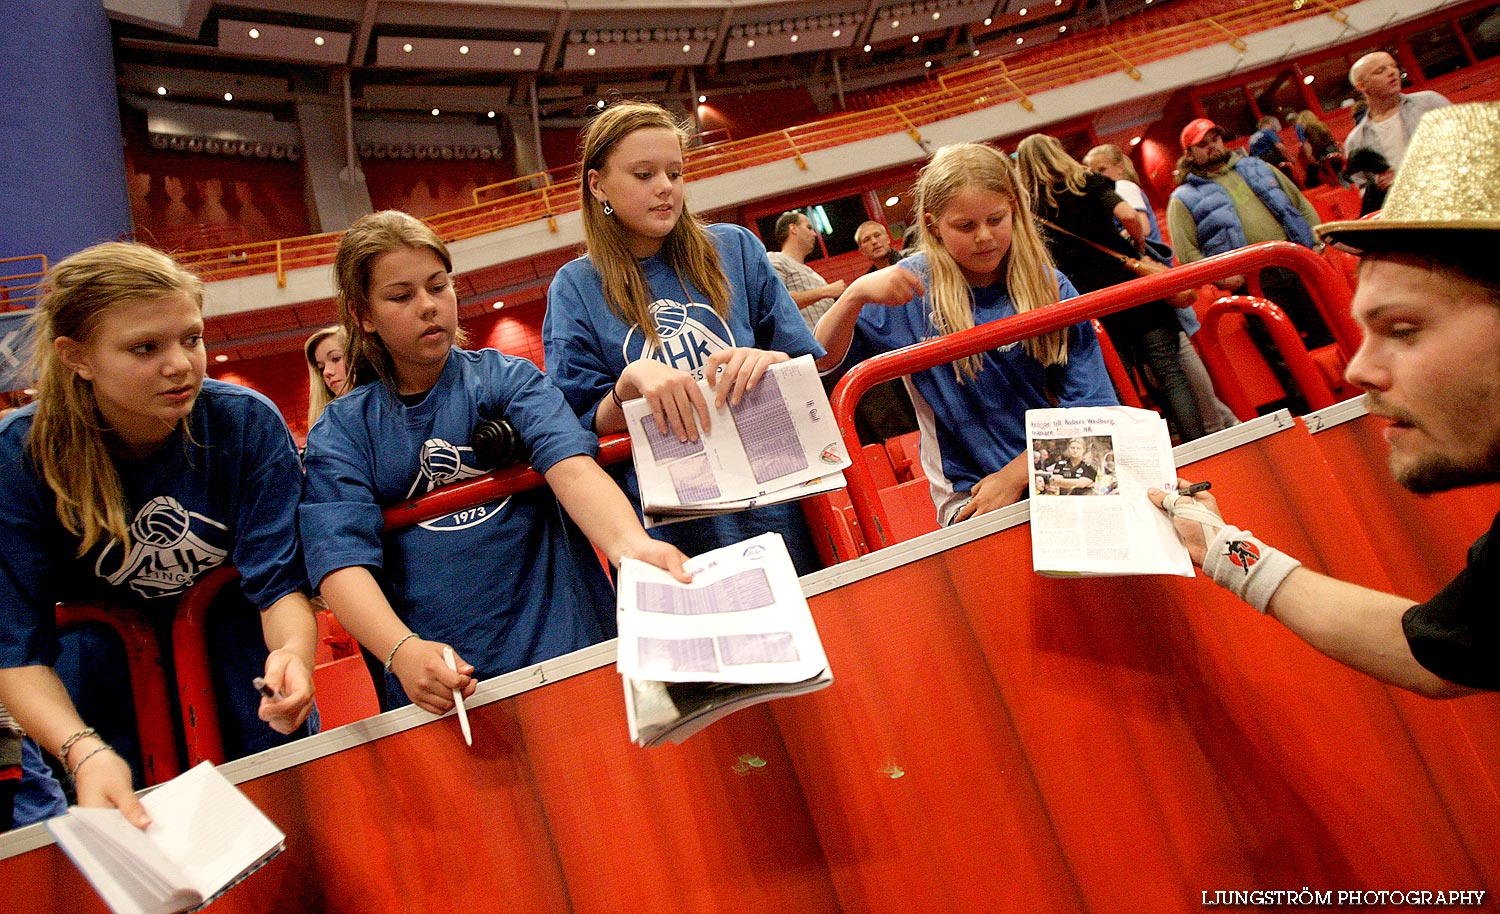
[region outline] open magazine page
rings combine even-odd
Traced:
[[[1148,501],[1147,488],[1173,488],[1177,479],[1166,421],[1152,411],[1126,407],[1086,407],[1027,411],[1028,452],[1032,467],[1030,510],[1034,570],[1043,574],[1126,575],[1138,574],[1193,575],[1191,562],[1166,516]]]
[[[629,559],[621,565],[618,601],[620,633],[617,664],[622,676],[629,731],[633,741],[644,747],[682,741],[717,720],[750,705],[823,689],[833,681],[811,614],[780,534],[769,533],[690,559],[686,566],[696,576],[691,584],[683,584],[659,569]]]
[[[771,366],[753,389],[734,408],[727,404],[711,413],[711,431],[695,441],[681,442],[673,434],[660,432],[644,398],[623,404],[645,514],[654,515],[721,513],[767,503],[778,493],[833,474],[851,464],[815,366],[810,355]],[[712,410],[715,394],[702,380],[700,386]],[[810,489],[791,497],[814,493]]]

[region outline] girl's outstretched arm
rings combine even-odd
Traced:
[[[0,698],[16,721],[44,748],[58,757],[73,776],[79,805],[87,807],[116,807],[135,827],[144,828],[150,824],[150,818],[134,792],[132,775],[128,762],[114,753],[98,735],[86,734],[86,725],[77,712],[63,684],[50,666],[32,665],[0,670]]]
[[[630,557],[666,570],[683,583],[691,582],[692,576],[682,568],[687,557],[673,545],[651,538],[642,527],[634,508],[621,490],[592,458],[579,455],[559,461],[545,473],[546,480],[561,504],[590,541],[604,553],[612,565],[619,566],[621,558]]]
[[[891,306],[903,305],[924,290],[922,281],[915,273],[898,265],[863,275],[850,284],[819,321],[815,331],[816,340],[827,350],[827,354],[816,362],[819,371],[827,371],[838,366],[845,358],[851,345],[859,314],[865,305],[875,303]]]
[[[471,695],[476,685],[473,666],[458,657],[457,671],[449,670],[443,657],[443,643],[421,639],[398,618],[369,569],[362,566],[350,566],[328,573],[320,583],[320,592],[339,621],[358,641],[386,663],[390,671],[395,674],[413,703],[434,714],[442,714],[453,708],[452,690],[457,689],[465,696]]]

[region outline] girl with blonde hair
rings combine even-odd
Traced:
[[[1070,283],[1053,268],[1031,219],[1028,197],[1008,156],[981,144],[960,144],[939,149],[916,181],[916,213],[921,253],[854,281],[818,324],[817,337],[829,350],[818,366],[831,373],[880,353],[1041,308],[1077,294]],[[1032,471],[1026,456],[1025,410],[1035,407],[1115,405],[1117,401],[1092,328],[1087,322],[914,374],[905,380],[917,410],[921,434],[921,458],[940,523],[945,525],[1012,504],[1024,496]]]
[[[1088,293],[1137,278],[1135,273],[1108,250],[1124,256],[1141,256],[1146,248],[1146,232],[1133,206],[1114,191],[1112,181],[1087,169],[1071,157],[1055,137],[1033,133],[1017,146],[1017,164],[1022,180],[1031,196],[1033,211],[1053,260],[1080,292]],[[1158,299],[1102,317],[1101,323],[1126,362],[1137,370],[1161,411],[1172,423],[1183,442],[1205,435],[1202,413],[1178,355],[1180,326],[1172,307]],[[1130,238],[1120,235],[1122,226]]]
[[[331,403],[308,436],[300,523],[310,577],[337,618],[385,666],[387,699],[406,698],[434,714],[452,709],[454,689],[471,694],[477,679],[492,677],[606,640],[616,634],[614,593],[590,541],[615,565],[628,556],[668,569],[686,581],[679,550],[647,537],[626,498],[594,461],[599,441],[579,425],[560,393],[532,362],[491,350],[463,351],[450,253],[431,228],[408,214],[387,210],[361,218],[343,236],[334,262],[340,319],[347,336],[350,371],[361,383]],[[476,426],[491,421],[509,423],[533,467],[549,484],[384,534],[381,509],[485,472],[475,452]],[[446,647],[456,650],[456,669],[450,669],[443,656]]]
[[[544,336],[547,369],[585,426],[600,435],[624,431],[623,401],[645,397],[659,430],[688,442],[710,426],[710,409],[696,382],[706,378],[717,406],[738,404],[769,366],[793,356],[823,354],[756,237],[739,225],[703,225],[685,206],[683,171],[687,135],[680,123],[661,106],[648,102],[621,102],[595,115],[582,136],[580,182],[587,253],[560,269],[549,289]],[[781,533],[801,574],[819,567],[801,508],[793,503],[655,528],[652,533],[695,554],[771,530]],[[617,471],[623,486],[639,504],[634,472],[627,466]]]
[[[117,806],[138,826],[147,820],[132,792],[131,768],[82,718],[54,669],[60,650],[54,605],[65,600],[100,600],[133,606],[165,628],[182,593],[208,570],[231,561],[241,573],[209,614],[209,644],[227,753],[233,757],[270,747],[302,733],[312,707],[314,628],[294,523],[302,476],[291,437],[275,406],[255,391],[205,378],[201,283],[167,256],[142,245],[108,242],[66,258],[50,270],[31,326],[38,399],[0,423],[0,535],[7,546],[0,555],[0,699],[39,744],[57,756],[74,778],[81,806]],[[262,699],[250,684],[257,675],[282,697]]]
[[[335,399],[345,391],[348,377],[345,355],[347,347],[347,333],[340,325],[334,325],[319,329],[307,338],[304,345],[304,351],[309,373],[309,401],[307,429],[311,429],[329,402]]]

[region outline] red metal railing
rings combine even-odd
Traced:
[[[138,612],[119,606],[96,603],[63,603],[56,606],[57,628],[87,623],[98,623],[110,628],[121,640],[124,645],[145,782],[149,786],[171,779],[181,772],[176,750],[165,671],[155,630]]]
[[[891,523],[871,475],[855,429],[854,411],[860,397],[874,385],[1002,346],[1203,285],[1236,274],[1250,274],[1270,265],[1290,268],[1304,281],[1340,348],[1350,357],[1358,347],[1360,333],[1347,311],[1347,288],[1329,265],[1311,250],[1288,242],[1265,242],[1088,294],[1048,307],[921,343],[872,358],[852,368],[835,389],[830,401],[853,463],[845,472],[856,516],[872,551],[892,544]],[[1305,350],[1298,339],[1293,349]]]

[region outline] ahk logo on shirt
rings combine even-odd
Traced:
[[[408,493],[408,499],[423,494],[450,483],[481,475],[486,471],[472,465],[474,452],[471,447],[455,445],[441,438],[433,438],[424,442],[419,459],[419,472]],[[441,531],[461,530],[480,524],[498,514],[509,500],[508,496],[499,501],[466,509],[437,519],[422,522],[418,525],[428,530]]]
[[[107,568],[122,549],[119,540],[111,541],[100,553],[95,566],[96,574],[115,586],[126,584],[142,597],[153,598],[174,595],[186,589],[201,574],[223,563],[227,557],[230,537],[227,526],[187,508],[171,496],[158,496],[139,509],[131,525],[131,547],[112,571]]]
[[[698,379],[703,379],[705,362],[713,353],[736,346],[732,331],[711,306],[697,303],[684,304],[670,299],[659,299],[651,305],[650,314],[659,338],[659,344],[647,351],[645,335],[637,326],[627,332],[622,348],[622,354],[627,364],[643,357],[650,357],[671,367],[688,372]]]

